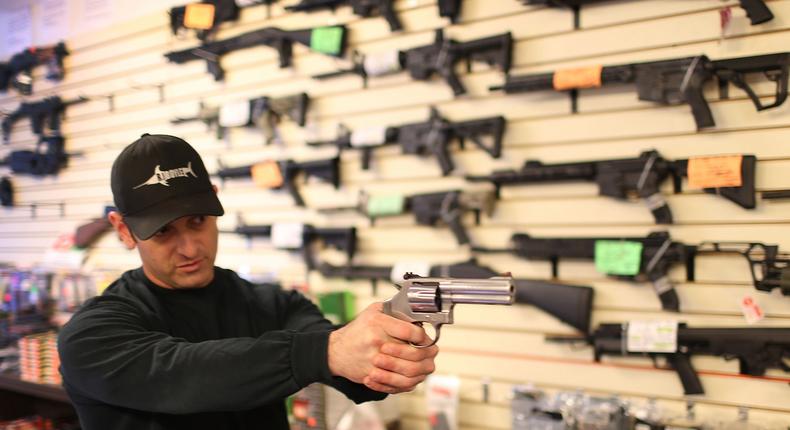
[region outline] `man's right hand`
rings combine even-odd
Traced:
[[[354,382],[361,383],[374,390],[389,393],[395,393],[411,391],[431,373],[435,370],[434,360],[439,348],[435,345],[425,348],[414,348],[409,342],[420,345],[432,342],[422,328],[382,313],[382,303],[374,303],[361,312],[352,322],[330,334],[328,350],[328,364],[332,374],[344,377]]]

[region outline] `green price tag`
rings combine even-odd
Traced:
[[[600,240],[595,242],[595,262],[596,270],[602,273],[617,275],[624,275],[633,276],[639,273],[643,247],[642,243],[625,241],[614,241]]]
[[[368,215],[372,217],[380,216],[397,215],[403,213],[405,200],[404,195],[386,195],[382,196],[370,197],[367,202],[366,210]]]
[[[312,30],[310,44],[311,49],[318,52],[331,55],[340,55],[342,51],[343,43],[344,28],[339,26],[335,26],[331,27],[320,27]]]

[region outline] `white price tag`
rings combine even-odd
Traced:
[[[368,76],[381,76],[393,73],[397,73],[401,70],[400,53],[396,50],[380,53],[370,54],[366,55],[363,64],[363,68]]]
[[[760,321],[764,318],[764,313],[759,305],[755,299],[749,295],[745,295],[741,301],[740,306],[745,319],[748,324],[754,324]]]
[[[429,276],[430,272],[430,264],[424,261],[398,261],[393,267],[391,273],[391,281],[394,283],[400,283],[403,279],[404,274],[409,273],[421,276]]]
[[[626,349],[630,352],[677,352],[677,347],[678,321],[629,321],[627,329],[627,342]]]
[[[362,147],[377,146],[385,143],[387,127],[370,127],[352,131],[350,139],[350,143],[352,147]]]
[[[221,106],[219,114],[219,125],[223,127],[236,127],[243,126],[249,123],[250,119],[250,104],[248,100],[228,103]]]
[[[301,248],[303,244],[303,239],[304,225],[300,223],[276,223],[272,225],[271,234],[271,241],[276,248],[292,249],[297,248]]]

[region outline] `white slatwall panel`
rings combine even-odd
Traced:
[[[733,88],[730,100],[717,101],[715,87],[705,88],[718,127],[697,133],[688,105],[667,107],[638,101],[632,86],[581,92],[577,114],[571,114],[568,97],[553,92],[506,96],[486,89],[503,81],[502,73],[477,65],[461,78],[469,93],[458,98],[440,81],[412,82],[406,74],[371,79],[367,90],[355,75],[318,83],[309,77],[347,64],[295,47],[294,68],[278,69],[276,52],[263,47],[231,53],[222,58],[226,81],[215,83],[199,61],[180,66],[166,63],[162,53],[195,45],[193,37],[178,41],[170,35],[165,11],[67,41],[73,54],[66,59],[67,77],[62,83],[48,83],[37,70],[35,98],[56,93],[66,98],[92,95],[92,101],[69,108],[64,126],[69,151],[82,151],[57,178],[15,178],[19,208],[0,210],[0,262],[34,265],[57,236],[96,216],[111,200],[108,179],[111,162],[120,150],[144,131],[182,135],[199,149],[211,172],[221,162],[232,166],[270,157],[309,159],[333,156],[335,150],[305,148],[304,140],[333,138],[339,122],[353,129],[370,125],[395,125],[427,119],[430,105],[454,121],[501,114],[508,119],[503,158],[494,161],[479,149],[452,150],[458,171],[443,178],[434,160],[402,155],[396,146],[376,151],[371,171],[361,170],[358,152],[342,153],[342,187],[311,183],[300,188],[310,209],[294,208],[288,195],[259,190],[249,181],[228,181],[219,192],[228,213],[219,223],[222,229],[232,229],[240,213],[250,225],[297,219],[321,225],[356,225],[360,232],[358,264],[391,264],[402,257],[450,263],[468,258],[469,249],[459,248],[448,230],[416,226],[412,215],[380,220],[374,227],[357,214],[319,214],[314,208],[352,205],[359,191],[415,193],[453,188],[480,189],[485,185],[464,183],[459,173],[482,174],[498,168],[517,168],[527,159],[556,162],[637,156],[642,150],[655,149],[669,159],[709,154],[749,152],[758,156],[757,191],[790,188],[790,107],[757,113],[743,92]],[[446,35],[463,41],[510,31],[516,41],[513,59],[515,75],[598,63],[613,64],[705,54],[715,59],[786,51],[790,27],[790,0],[769,1],[775,20],[751,27],[734,0],[615,1],[584,8],[580,30],[574,30],[570,12],[521,5],[516,0],[465,0],[459,24],[447,27]],[[443,330],[438,371],[462,376],[462,429],[509,429],[508,394],[512,385],[532,382],[553,390],[583,389],[597,394],[617,394],[637,402],[656,397],[662,406],[679,411],[684,407],[682,389],[673,372],[652,369],[647,360],[610,358],[594,364],[589,350],[544,343],[544,334],[573,333],[568,327],[532,307],[519,305],[511,308],[458,307],[456,324]],[[466,218],[473,241],[485,246],[502,247],[513,232],[524,231],[537,236],[642,235],[659,230],[643,205],[600,197],[591,183],[505,188],[493,216],[475,226]],[[722,199],[687,189],[675,196],[668,185],[664,189],[677,223],[666,228],[675,239],[691,243],[706,240],[764,241],[790,250],[790,202],[759,200],[757,210],[746,211]],[[335,13],[289,14],[276,4],[269,19],[263,7],[245,9],[239,22],[222,27],[220,39],[267,26],[299,29],[336,22],[349,25],[351,48],[370,53],[431,43],[434,29],[446,25],[433,1],[402,0],[397,5],[406,31],[391,35],[383,18],[360,19],[343,7]],[[767,315],[762,326],[790,326],[790,299],[753,291],[744,260],[733,257],[699,258],[696,282],[687,282],[681,267],[670,272],[682,302],[681,318],[693,325],[743,326],[738,304],[744,294],[754,294]],[[772,369],[764,379],[737,376],[737,364],[713,357],[694,357],[708,395],[698,399],[702,417],[736,417],[737,406],[749,406],[756,421],[790,422],[788,375]],[[308,126],[303,130],[287,122],[281,129],[286,145],[266,147],[259,131],[234,129],[220,142],[201,124],[170,125],[170,118],[195,112],[200,101],[210,105],[261,95],[287,95],[304,91],[311,96]],[[305,278],[299,257],[271,249],[267,241],[222,234],[218,264],[253,274],[277,272],[286,280],[308,280],[315,292],[350,288],[359,294],[359,307],[390,296],[395,290],[383,285],[374,297],[368,283],[326,280],[314,273]],[[614,281],[596,273],[591,264],[572,262],[560,263],[560,280],[596,287],[594,322],[676,317],[662,311],[650,287]],[[125,251],[110,233],[89,253],[86,268],[118,270],[139,264],[136,253]],[[501,255],[482,255],[480,262],[521,277],[548,278],[550,265]],[[423,392],[400,395],[406,429],[427,429]],[[14,128],[11,148],[30,147],[35,141],[27,123]],[[733,5],[733,24],[723,39],[719,25],[719,8]],[[0,95],[0,110],[12,110],[21,100],[12,94]],[[482,402],[480,380],[493,378],[490,402]],[[756,83],[758,94],[768,102],[774,90],[770,84]],[[340,264],[342,255],[326,250],[321,257]],[[115,110],[111,112],[105,95],[113,93]],[[39,204],[34,220],[27,205]]]

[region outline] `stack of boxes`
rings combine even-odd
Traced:
[[[19,340],[20,360],[20,367],[21,379],[26,381],[60,386],[62,382],[60,374],[58,370],[60,363],[57,348],[57,335],[53,332],[42,333],[26,336]]]

